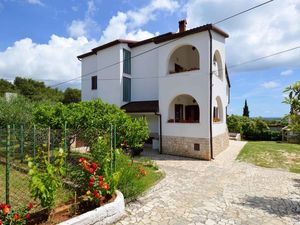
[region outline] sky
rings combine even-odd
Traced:
[[[47,84],[51,85],[80,76],[81,65],[76,56],[86,52],[95,47],[118,38],[141,40],[171,31],[178,32],[178,20],[186,18],[188,29],[209,23],[213,23],[234,14],[261,3],[266,0],[150,0],[47,0],[0,0],[0,77],[12,81],[16,75],[43,81]],[[300,46],[300,0],[274,0],[274,1],[254,10],[221,23],[217,25],[231,36],[226,41],[226,61],[232,86],[229,114],[241,114],[245,99],[247,99],[251,116],[274,117],[281,117],[289,112],[289,106],[281,103],[285,95],[283,91],[286,87],[300,80],[300,48],[292,51],[252,63],[236,66],[235,65],[295,47]],[[80,87],[80,78],[60,87]]]

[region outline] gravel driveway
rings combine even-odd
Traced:
[[[295,224],[300,225],[300,175],[275,169],[270,169],[258,167],[250,164],[235,161],[236,156],[245,144],[245,142],[239,142],[231,141],[229,148],[217,156],[215,160],[210,162],[163,155],[153,155],[152,157],[163,171],[164,170],[167,176],[143,197],[138,200],[127,205],[126,210],[126,216],[116,224],[143,224],[147,225],[156,224],[176,224],[180,225],[189,224],[205,224],[209,225],[218,224],[253,224],[257,225],[264,224],[270,225],[289,224]]]

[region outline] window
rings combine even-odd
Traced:
[[[123,77],[123,101],[126,102],[130,102],[131,100],[131,79],[126,77]]]
[[[175,104],[175,122],[179,122],[183,121],[183,105],[181,104]]]
[[[131,74],[131,52],[125,49],[123,49],[123,72],[127,74]]]
[[[199,122],[199,109],[198,105],[186,105],[185,108],[185,118],[187,122]]]
[[[220,118],[219,120],[219,112],[218,107],[214,107],[213,110],[213,114],[214,122],[219,122]]]
[[[196,151],[200,151],[200,144],[196,143],[194,145],[194,150]]]
[[[93,90],[97,90],[97,76],[92,76],[91,79],[91,89]]]

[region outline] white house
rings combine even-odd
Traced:
[[[159,141],[159,149],[161,153],[177,155],[210,160],[227,147],[229,142],[226,121],[226,113],[229,102],[230,85],[225,62],[225,40],[229,35],[217,27],[210,24],[186,30],[186,21],[182,19],[179,23],[179,32],[175,33],[171,32],[142,41],[118,40],[99,46],[77,58],[82,61],[82,100],[86,101],[99,98],[106,102],[117,105],[133,116],[145,116],[149,124],[150,136]]]

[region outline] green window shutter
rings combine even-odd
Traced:
[[[123,72],[127,74],[131,74],[131,52],[125,49],[123,49]]]
[[[123,101],[126,102],[130,102],[131,100],[131,79],[126,77],[123,77]]]

